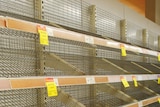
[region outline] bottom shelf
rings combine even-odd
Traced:
[[[93,107],[93,106],[97,107],[101,107],[106,106],[111,107],[115,106],[116,107],[122,106],[123,107],[140,107],[149,105],[153,103],[156,103],[160,97],[159,95],[160,91],[156,90],[155,87],[159,88],[159,85],[157,85],[156,81],[159,75],[160,74],[140,74],[138,75],[105,75],[101,76],[97,75],[87,76],[69,76],[41,77],[37,77],[5,78],[1,78],[0,81],[0,103],[0,107],[5,105],[7,107],[11,107],[11,105],[15,105],[16,107],[20,107],[16,105],[25,105],[25,107],[38,107],[39,105],[43,106],[48,105],[45,107],[51,107],[51,105],[57,105],[57,107]],[[57,87],[58,85],[59,95],[56,97],[47,97],[47,92],[45,86],[46,80],[50,80],[56,83]],[[121,77],[125,77],[128,82],[129,82],[130,86],[129,88],[124,88],[124,87],[121,82]],[[133,76],[137,78],[138,83],[142,84],[142,86],[134,87],[132,78]],[[146,80],[150,80],[151,81],[146,81]],[[24,101],[27,100],[27,102]],[[31,105],[26,105],[29,104]]]

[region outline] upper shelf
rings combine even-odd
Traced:
[[[128,51],[149,55],[157,57],[159,53],[159,52],[143,48],[142,48],[135,46],[130,45],[123,43],[111,40],[104,39],[87,35],[71,31],[63,29],[53,27],[36,23],[25,21],[17,19],[6,17],[0,17],[0,26],[2,27],[6,27],[12,29],[28,32],[33,33],[38,33],[37,28],[38,25],[45,26],[47,31],[49,35],[50,36],[64,39],[76,41],[81,42],[83,42],[96,45],[104,46],[117,49],[121,49],[120,46],[123,45],[126,49]]]

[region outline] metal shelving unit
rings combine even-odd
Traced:
[[[158,72],[160,68],[158,64],[144,63],[142,60],[134,63],[134,60],[121,57],[120,50],[121,43],[125,46],[128,55],[138,56],[137,53],[143,58],[144,55],[150,56],[156,59],[159,52],[130,45],[114,41],[91,36],[70,31],[40,24],[46,27],[49,34],[49,46],[43,46],[39,44],[39,38],[37,28],[39,24],[11,18],[7,17],[1,17],[0,22],[1,30],[0,28],[1,42],[0,40],[1,58],[2,62],[0,63],[1,67],[0,90],[1,100],[1,106],[19,106],[26,105],[24,106],[43,107],[59,106],[74,107],[96,107],[111,106],[134,107],[149,106],[154,102],[157,106],[160,91],[157,82],[160,74]],[[52,78],[58,88],[58,96],[49,98],[47,95],[45,80],[47,78]],[[124,88],[121,82],[122,77],[129,81],[130,87]],[[139,87],[135,87],[133,83],[133,76],[137,79]],[[111,54],[107,54],[107,52],[111,52]]]
[[[159,48],[158,43],[158,34],[149,29],[144,29],[144,26],[139,26],[109,12],[88,3],[82,0],[66,0],[68,1],[58,0],[0,0],[0,27],[0,103],[0,107],[80,107],[140,107],[144,106],[151,107],[158,107],[160,100],[160,87],[158,83],[160,74],[159,72],[160,68],[158,59],[159,55],[159,51],[154,51]],[[47,93],[46,84],[47,78],[57,85],[58,96],[52,97],[48,97]],[[41,45],[39,39],[38,26],[45,27],[48,34],[49,45]],[[123,57],[121,54],[121,46],[124,46],[128,56]],[[125,88],[121,79],[125,79],[129,83],[129,87]],[[138,86],[136,88],[134,78],[136,79]]]

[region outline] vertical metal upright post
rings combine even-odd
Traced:
[[[39,59],[40,63],[38,64],[40,64],[40,68],[38,69],[40,69],[37,76],[44,76],[45,64],[45,53],[44,55],[45,46],[41,45],[39,47]],[[37,89],[38,97],[37,96],[38,107],[45,107],[45,89],[43,88],[39,89]]]
[[[44,52],[45,46],[44,46],[40,44],[39,45],[38,52],[39,52],[37,56],[39,57],[39,69],[38,67],[39,70],[37,74],[37,76],[44,76],[44,71],[45,67],[44,63],[45,64],[44,56]],[[35,18],[35,19],[42,20],[42,16],[43,12],[42,13],[43,5],[43,0],[36,0],[34,1],[35,11],[35,16],[34,14]],[[43,88],[39,89],[37,89],[37,103],[38,107],[45,107],[45,89]]]
[[[90,32],[95,33],[97,33],[96,26],[96,7],[97,6],[93,5],[89,7],[90,11]],[[90,64],[89,66],[90,68],[89,67],[89,71],[90,69],[89,74],[92,75],[96,74],[95,64],[96,50],[95,46],[93,46],[93,50],[89,50],[92,52],[88,54],[91,55],[90,61],[89,64]],[[90,96],[91,102],[90,103],[90,107],[96,107],[96,102],[93,100],[96,99],[96,86],[94,85],[90,85]]]
[[[120,22],[120,31],[121,41],[126,42],[127,42],[127,23],[126,19],[122,20]],[[125,57],[120,54],[120,59],[122,60],[126,60],[126,55]],[[125,89],[121,84],[121,91],[122,89],[125,93]],[[122,68],[124,68],[123,66]],[[120,51],[121,51],[121,50],[120,49]]]
[[[120,29],[121,41],[126,42],[127,42],[127,22],[124,18],[124,20],[121,20],[120,23]]]
[[[43,14],[42,16],[43,12],[42,13],[43,6],[43,0],[34,0],[34,18],[39,20],[43,20],[42,19]]]
[[[142,32],[142,39],[143,45],[144,47],[148,47],[148,34],[146,29],[143,29]]]
[[[126,42],[127,42],[127,22],[124,18],[124,20],[121,20],[120,23],[120,31],[121,41]],[[125,60],[126,58],[127,57],[120,56],[121,60]],[[120,49],[120,51],[121,51],[121,50]]]
[[[146,29],[143,29],[142,32],[142,39],[143,45],[144,47],[148,47],[148,33]],[[148,60],[146,56],[147,55],[143,55],[143,62],[147,62]]]
[[[89,74],[91,75],[95,75],[96,73],[95,59],[96,57],[96,45],[95,47],[94,45],[92,50],[89,50],[92,52],[88,55],[92,55],[90,56],[90,60],[89,65],[90,63],[89,68],[90,66],[89,71],[90,69]],[[96,85],[90,85],[90,98],[91,100],[90,107],[96,107],[96,100],[95,102],[96,96]]]
[[[90,6],[89,10],[90,8],[90,32],[95,33],[97,33],[96,28],[96,7],[97,6],[94,5]]]
[[[160,51],[160,34],[158,37],[158,51]]]

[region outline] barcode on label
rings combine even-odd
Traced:
[[[95,78],[93,77],[86,77],[86,83],[89,84],[95,84]]]
[[[54,84],[55,82],[56,86],[60,86],[59,85],[58,79],[54,79]]]
[[[93,37],[85,36],[85,42],[90,44],[94,44],[94,38]]]
[[[46,30],[48,34],[48,36],[54,36],[53,31],[53,29],[48,27],[46,27]]]
[[[142,102],[138,102],[138,107],[143,107],[143,106]]]

